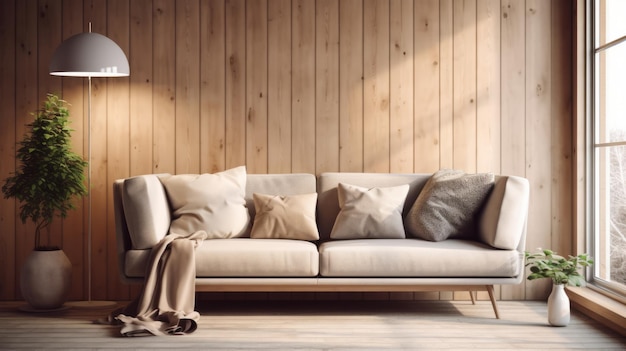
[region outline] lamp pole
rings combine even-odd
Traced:
[[[88,145],[87,155],[88,161],[87,182],[88,194],[87,233],[87,271],[88,299],[84,301],[69,302],[68,305],[85,308],[103,308],[113,306],[117,303],[110,301],[96,301],[92,300],[92,206],[92,188],[91,184],[92,168],[91,116],[92,112],[92,77],[118,77],[129,76],[130,72],[128,61],[122,49],[113,41],[105,36],[91,32],[91,22],[89,22],[89,33],[81,33],[73,36],[64,41],[55,51],[52,57],[50,68],[50,75],[73,77],[86,77],[88,81],[88,109],[87,113]]]

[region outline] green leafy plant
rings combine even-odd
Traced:
[[[592,265],[594,263],[593,259],[584,253],[576,256],[569,256],[566,258],[549,249],[540,249],[540,252],[534,253],[525,252],[526,266],[530,268],[530,273],[527,279],[531,280],[543,278],[551,278],[554,284],[566,284],[576,286],[584,286],[585,282],[584,277],[579,273],[579,269]]]
[[[55,215],[65,219],[68,211],[74,208],[72,201],[73,196],[84,196],[87,192],[84,182],[84,169],[87,163],[83,158],[71,150],[70,139],[72,130],[69,126],[69,110],[64,106],[66,102],[53,94],[48,94],[42,108],[38,110],[32,123],[28,124],[29,130],[22,141],[18,143],[19,147],[16,154],[16,158],[19,162],[18,169],[6,179],[2,189],[5,198],[15,198],[20,201],[20,218],[23,224],[29,219],[36,224],[35,235],[35,250],[50,249],[49,236],[46,244],[42,246],[41,239],[42,229],[47,229]]]

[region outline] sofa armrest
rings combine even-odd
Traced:
[[[119,273],[122,281],[126,281],[127,278],[124,272],[125,270],[125,253],[132,248],[131,240],[124,214],[122,199],[122,193],[123,179],[114,181],[113,186],[113,196],[115,224],[116,243],[118,266]]]
[[[527,179],[515,176],[501,176],[496,178],[493,190],[490,194],[479,217],[479,237],[481,241],[495,248],[511,250],[516,249],[523,251],[525,245],[526,227],[529,203],[529,183]]]

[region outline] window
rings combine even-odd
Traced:
[[[592,238],[593,253],[596,263],[594,267],[592,281],[597,285],[626,296],[626,20],[626,0],[595,0],[590,2],[591,20],[590,32],[591,36],[591,74],[590,95],[591,109],[592,181],[593,209],[590,223],[593,223]]]

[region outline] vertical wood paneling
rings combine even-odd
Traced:
[[[152,173],[152,161],[153,149],[152,145],[153,133],[153,59],[152,0],[130,1],[130,48],[128,57],[131,73],[130,77],[130,175],[136,175]]]
[[[16,64],[15,113],[15,135],[18,143],[27,130],[26,124],[31,123],[33,119],[32,112],[36,111],[39,105],[37,93],[37,58],[38,54],[37,35],[37,1],[16,2],[16,14],[15,18],[16,28],[15,35],[16,41],[15,60]],[[16,222],[15,237],[16,269],[16,282],[13,286],[15,290],[14,293],[16,297],[20,297],[19,286],[19,279],[20,269],[28,254],[34,249],[34,225],[29,221],[22,223],[18,216]],[[19,204],[14,201],[17,210]]]
[[[15,168],[14,146],[46,92],[55,90],[71,103],[75,148],[86,156],[88,143],[86,79],[49,77],[47,71],[50,55],[63,38],[87,30],[87,22],[93,22],[93,31],[108,35],[127,52],[131,66],[131,78],[94,79],[91,130],[92,156],[93,246],[92,287],[94,299],[129,299],[138,293],[138,288],[127,289],[117,278],[110,183],[117,178],[141,173],[210,172],[245,164],[249,173],[349,171],[431,172],[443,167],[527,176],[533,186],[527,248],[542,245],[567,251],[571,249],[573,164],[572,93],[572,4],[566,1],[516,0],[345,0],[341,1],[141,0],[130,2],[119,0],[10,0],[2,3],[2,77],[2,122],[0,148],[0,175],[5,176]],[[23,261],[32,248],[32,225],[18,223],[15,201],[2,200],[0,215],[0,259],[7,269],[0,271],[0,299],[19,298],[16,276]],[[54,239],[63,245],[74,266],[73,299],[86,298],[86,239],[73,228],[86,228],[87,212],[85,206],[53,229]],[[467,294],[429,292],[412,294],[325,294],[319,298],[467,299]],[[546,290],[541,284],[523,282],[520,286],[503,286],[499,295],[504,299],[543,298]]]
[[[363,117],[364,139],[363,152],[364,164],[363,171],[374,172],[389,172],[389,110],[389,81],[390,77],[389,56],[389,2],[382,0],[365,0],[363,13],[364,23],[364,45],[363,49],[364,71]]]
[[[553,206],[551,247],[561,253],[574,253],[575,239],[572,235],[574,226],[571,209],[566,206],[554,206],[554,204],[565,203],[570,203],[574,200],[571,188],[575,182],[573,162],[573,148],[572,137],[574,132],[573,105],[573,79],[572,75],[573,59],[572,55],[574,38],[571,21],[574,15],[572,1],[559,0],[552,2],[551,21],[552,25],[551,74],[551,123],[552,175],[552,189],[551,193]]]
[[[363,0],[347,0],[340,2],[339,24],[340,34],[340,66],[339,70],[340,86],[340,108],[339,153],[340,171],[363,172],[363,61]]]
[[[7,50],[3,48],[0,52],[0,76],[0,103],[3,107],[2,112],[0,134],[0,179],[6,179],[15,169],[16,117],[16,50]],[[14,199],[6,199],[0,195],[0,247],[0,300],[9,300],[15,297],[16,267],[16,222],[20,220],[16,215],[16,204]],[[16,22],[17,16],[15,2],[10,1],[0,3],[0,42],[8,48],[16,48]]]
[[[106,250],[106,281],[107,293],[101,299],[125,300],[130,298],[128,294],[128,286],[120,281],[117,266],[116,239],[114,235],[109,235],[114,229],[113,195],[111,190],[111,185],[115,180],[131,176],[131,161],[137,165],[137,160],[132,160],[132,156],[136,155],[130,145],[132,127],[130,115],[131,107],[129,77],[120,77],[118,78],[108,78],[107,95],[107,112],[108,116],[106,125],[107,135],[107,178],[104,189],[107,196],[107,223],[105,235],[107,245]],[[128,57],[130,45],[130,11],[129,2],[122,0],[108,0],[107,36],[116,42]],[[143,84],[133,80],[133,89],[143,89]],[[149,76],[149,73],[139,69],[137,76],[142,77]],[[146,102],[143,106],[150,106],[150,99],[138,99]],[[148,172],[150,164],[141,164]],[[145,128],[147,132],[151,134],[151,125]],[[133,113],[141,113],[134,108]],[[132,105],[139,104],[135,100]],[[140,114],[133,117],[142,117]],[[137,143],[132,147],[138,147]]]
[[[176,127],[176,173],[198,173],[200,169],[200,124],[199,109],[200,103],[199,99],[200,85],[200,63],[199,0],[178,0],[176,4]]]
[[[439,0],[439,29],[440,33],[439,37],[440,55],[438,63],[439,67],[439,134],[439,168],[453,168],[454,137],[453,130],[454,105],[453,94],[454,87],[453,80],[453,47],[454,43],[453,20],[453,5],[452,0]],[[431,168],[427,171],[432,172],[436,170]]]
[[[37,59],[38,63],[38,95],[39,101],[43,101],[48,93],[61,94],[62,80],[49,74],[49,62],[55,49],[62,42],[62,2],[51,0],[38,0],[38,21],[37,25],[38,51]],[[54,235],[58,241],[57,244],[60,244],[60,234],[61,227],[54,223],[51,225],[56,226]]]
[[[63,249],[72,264],[72,289],[69,296],[69,300],[83,300],[85,268],[83,257],[86,235],[85,231],[86,197],[74,199],[76,210],[68,213],[68,217],[63,221],[64,232]],[[86,157],[84,150],[85,141],[84,126],[86,107],[84,103],[85,96],[84,92],[85,78],[62,78],[63,89],[62,93],[63,97],[69,104],[71,128],[73,129],[71,142],[73,151]],[[83,0],[63,0],[63,40],[83,31]]]
[[[176,88],[175,51],[170,49],[176,45],[175,35],[176,31],[175,2],[167,0],[153,0],[153,38],[159,38],[153,41],[153,122],[153,172],[158,173],[174,173],[176,160],[175,134],[176,106]]]
[[[316,106],[315,128],[316,172],[338,171],[339,167],[339,121],[339,5],[337,1],[331,0],[317,0],[316,5]]]
[[[92,83],[91,114],[91,124],[86,122],[88,137],[87,148],[91,143],[91,183],[90,196],[92,216],[91,225],[91,251],[92,263],[90,268],[88,263],[88,252],[89,240],[85,241],[85,257],[86,267],[91,269],[91,282],[92,298],[99,300],[107,298],[108,288],[107,284],[108,274],[108,229],[109,224],[108,209],[108,196],[109,192],[107,155],[108,143],[108,118],[114,119],[116,117],[108,114],[108,99],[107,92],[108,80],[104,78],[93,78]],[[92,32],[108,35],[107,30],[108,24],[106,16],[109,8],[108,2],[104,0],[90,2],[84,9],[86,20],[84,24],[92,23]],[[87,292],[89,282],[86,276],[84,281]],[[129,157],[126,155],[114,155],[118,157]],[[110,142],[118,140],[116,135]],[[127,130],[121,132],[127,134]]]
[[[246,147],[246,87],[245,83],[246,77],[246,33],[245,28],[246,24],[245,13],[246,15],[245,0],[226,0],[226,49],[227,57],[226,80],[226,167],[228,168],[246,164],[246,157],[245,153]]]
[[[476,49],[476,0],[455,0],[453,4],[453,31],[454,35],[453,50],[453,133],[453,167],[470,172],[475,172],[476,168]]]
[[[552,220],[551,195],[552,185],[551,170],[552,166],[551,141],[552,134],[551,130],[552,112],[551,99],[551,38],[550,27],[551,11],[550,2],[535,0],[527,0],[526,5],[526,49],[527,53],[526,88],[526,130],[533,132],[526,134],[526,176],[530,181],[531,203],[528,216],[533,219],[528,225],[527,247],[530,251],[551,246],[551,234]],[[526,297],[530,299],[545,298],[551,286],[548,281],[535,281],[526,285]]]
[[[207,172],[211,173],[225,169],[225,144],[226,132],[225,107],[224,103],[225,99],[225,9],[224,0],[211,1],[203,0],[201,4],[201,39],[200,43],[201,49],[201,60],[200,64],[201,74],[201,111],[201,153],[200,166],[201,172]]]
[[[268,156],[267,151],[267,85],[268,79],[267,64],[267,0],[246,2],[246,132],[246,164],[250,173],[266,173]]]
[[[61,79],[51,76],[48,69],[49,61],[55,49],[61,42],[61,3],[57,1],[39,0],[38,5],[38,13],[39,13],[37,26],[38,50],[37,60],[38,86],[38,100],[40,105],[48,93],[61,94]],[[62,247],[62,221],[53,221],[47,229],[47,234],[42,239],[45,243],[48,237],[50,241],[50,245]]]
[[[502,174],[525,176],[525,164],[526,156],[525,152],[526,132],[525,115],[525,72],[526,68],[525,53],[525,8],[523,2],[511,0],[502,0],[501,5],[501,63],[501,137],[503,141],[501,151],[501,170]],[[524,282],[518,286],[502,286],[501,291],[501,299],[524,299]]]
[[[501,39],[500,0],[477,0],[476,55],[477,59],[476,66],[476,138],[477,142],[476,165],[477,172],[487,172],[500,173],[501,125],[501,96],[500,92],[501,84],[501,59],[500,55],[501,49]]]
[[[292,164],[292,76],[291,72],[292,58],[292,44],[291,1],[287,0],[268,1],[268,123],[268,173],[290,173]]]
[[[414,105],[413,101],[414,91],[414,71],[412,58],[414,53],[413,12],[414,8],[412,0],[391,0],[390,5],[390,49],[390,119],[389,123],[390,133],[390,143],[389,147],[390,155],[390,173],[410,173],[414,171],[413,146],[414,135],[413,126]]]
[[[413,56],[414,74],[413,82],[414,90],[414,135],[413,139],[414,157],[414,172],[433,172],[440,168],[440,134],[444,127],[440,125],[440,114],[443,119],[444,110],[440,108],[440,93],[445,92],[441,89],[447,86],[444,82],[445,75],[440,76],[440,55],[445,55],[448,43],[452,43],[451,33],[444,37],[445,31],[440,33],[446,22],[442,23],[440,29],[440,2],[435,0],[414,2],[414,50]]]
[[[292,172],[315,173],[315,148],[311,147],[315,142],[315,22],[315,2],[304,0],[293,0],[292,12],[293,16],[292,29],[293,33],[292,40],[292,64],[293,68],[292,101],[292,139]]]

